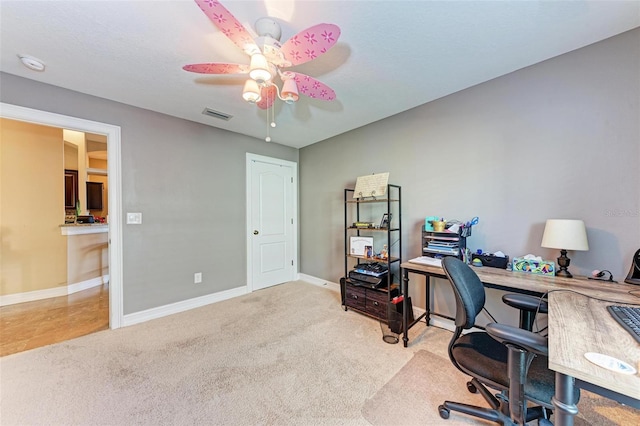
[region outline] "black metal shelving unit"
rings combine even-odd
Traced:
[[[401,213],[401,186],[388,184],[385,198],[368,197],[364,198],[354,198],[354,189],[344,189],[344,251],[345,255],[344,268],[344,276],[341,280],[341,288],[342,304],[345,311],[351,309],[385,322],[389,321],[389,304],[393,297],[399,295],[400,270],[402,247],[401,238],[402,232]],[[349,272],[361,264],[369,264],[375,262],[387,265],[388,273],[386,284],[380,286],[364,285],[356,280],[350,279]],[[355,255],[350,252],[350,240],[352,236],[365,236],[374,238],[372,256],[360,255]],[[384,214],[388,214],[390,219],[386,227],[380,226]],[[374,223],[373,227],[366,227],[354,226],[360,222]],[[386,244],[387,254],[386,258],[379,256]]]

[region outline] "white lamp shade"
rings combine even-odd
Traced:
[[[261,101],[261,90],[259,86],[255,81],[251,79],[247,79],[244,86],[243,93],[243,99],[251,103],[255,103]]]
[[[296,102],[299,98],[299,94],[296,81],[292,78],[284,80],[282,92],[282,96],[287,103],[291,103]]]
[[[542,247],[559,249],[585,251],[589,250],[585,224],[582,220],[556,219],[549,219],[546,222],[541,245]]]
[[[259,83],[263,83],[271,80],[272,76],[269,70],[269,65],[264,55],[257,53],[251,56],[249,76],[254,80]]]

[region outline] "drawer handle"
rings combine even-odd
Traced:
[[[356,295],[352,295],[353,300],[354,299],[358,299],[358,296]]]
[[[379,302],[375,301],[372,303],[376,306],[379,306]]]

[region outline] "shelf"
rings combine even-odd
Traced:
[[[390,228],[392,229],[387,228],[373,227],[373,228],[353,227],[352,226],[345,229],[350,230],[371,231],[380,231],[389,232],[389,231],[393,232],[400,231],[400,229],[396,228]]]
[[[390,291],[392,292],[395,290],[400,288],[400,285],[397,283],[393,283],[390,285],[386,285],[374,288],[365,286],[359,285],[348,278],[346,278],[345,282],[353,286],[360,288],[371,290],[373,290],[386,293]]]
[[[422,238],[432,240],[452,241],[459,241],[460,239],[460,237],[447,236],[446,237],[440,236],[430,235],[426,235]]]
[[[392,263],[399,261],[400,259],[396,257],[390,257],[387,259],[372,257],[360,256],[348,254],[346,254],[346,258],[351,258],[369,261],[371,262],[375,262]]]
[[[388,202],[398,202],[401,200],[397,199],[388,199],[384,198],[386,199],[376,199],[356,200],[358,199],[351,200],[347,200],[346,203],[351,204],[373,203]]]

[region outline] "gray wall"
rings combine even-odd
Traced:
[[[436,215],[463,220],[479,215],[480,221],[469,240],[469,247],[491,252],[501,250],[512,257],[531,253],[555,260],[559,251],[540,248],[544,224],[547,218],[581,218],[586,223],[590,248],[589,252],[569,252],[572,272],[586,275],[594,269],[609,269],[618,280],[627,274],[633,253],[640,247],[640,28],[618,36],[490,81],[345,134],[304,148],[300,150],[301,272],[334,282],[343,276],[343,188],[354,187],[356,176],[390,171],[390,182],[403,186],[403,257],[407,259],[421,255],[420,232],[426,216]]]
[[[123,283],[124,313],[128,314],[246,285],[245,202],[245,154],[249,152],[298,162],[298,150],[218,129],[25,79],[0,72],[1,102],[121,126],[122,202],[123,212],[143,212],[143,225],[126,225],[123,214]],[[203,284],[193,284],[193,272],[203,272]]]

